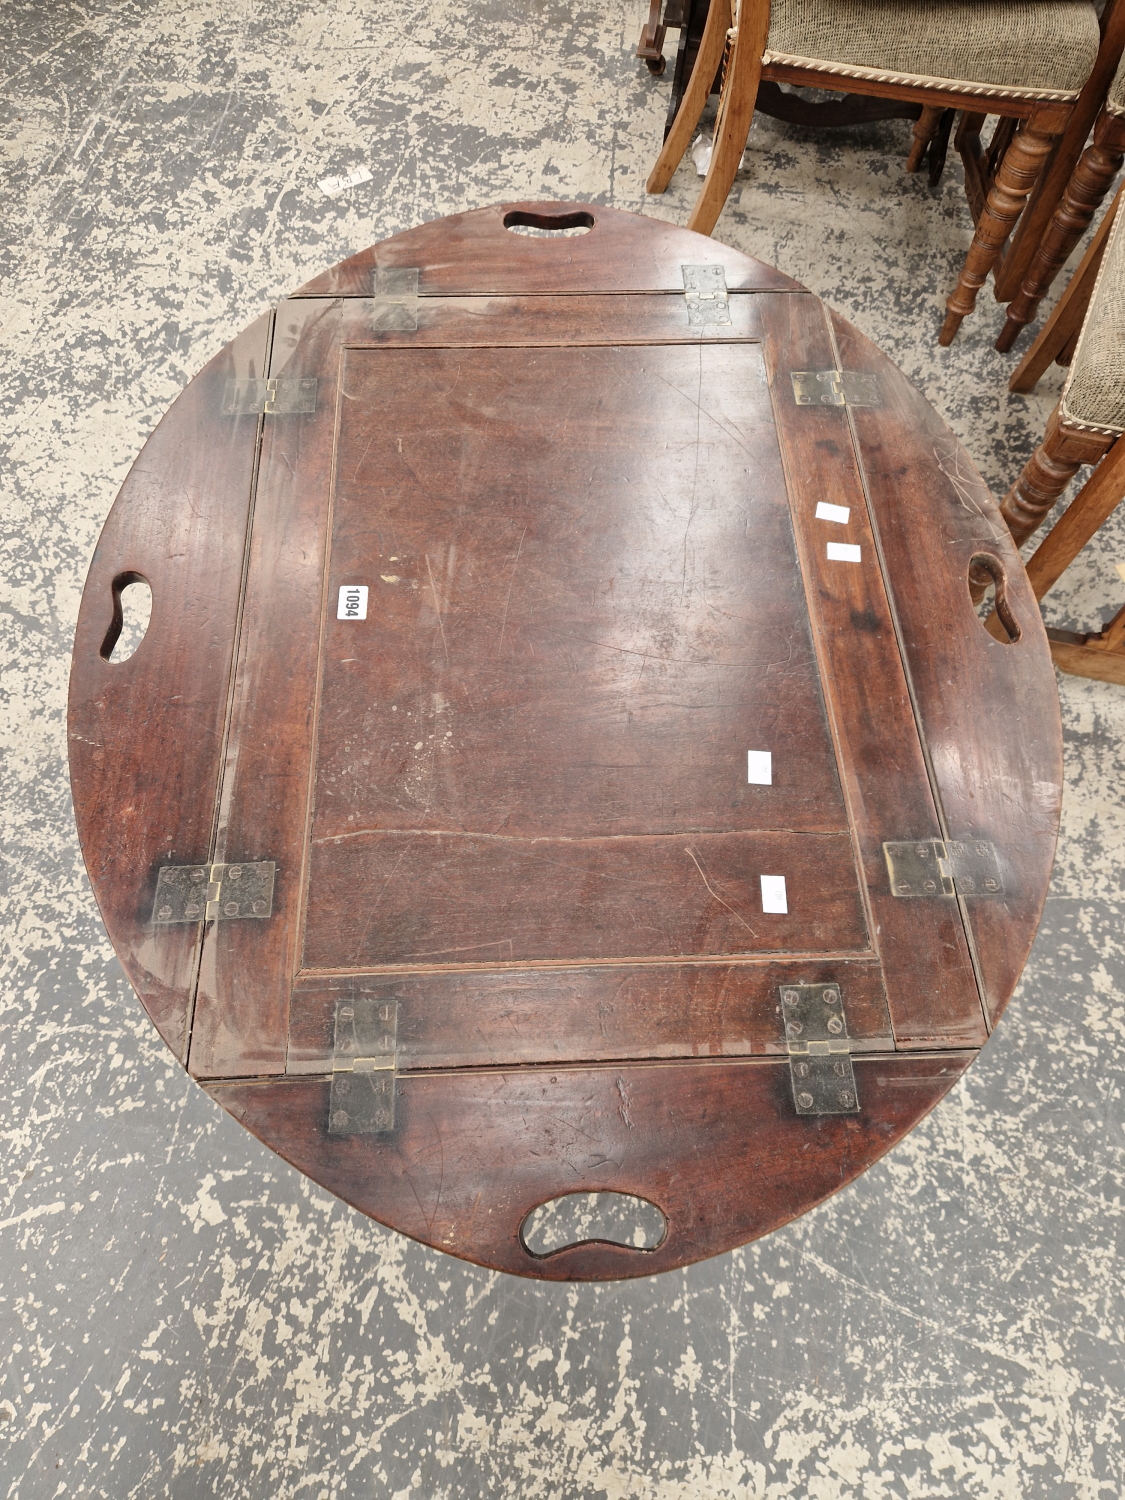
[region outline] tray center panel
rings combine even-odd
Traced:
[[[756,344],[345,351],[339,408],[303,968],[314,969],[698,956],[868,947],[847,822],[816,669],[761,352]],[[784,897],[764,895],[761,876],[783,878]]]

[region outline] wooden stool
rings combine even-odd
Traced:
[[[392,238],[326,272],[250,327],[195,378],[148,441],[106,524],[85,587],[75,647],[70,726],[74,801],[88,869],[110,935],[142,1003],[177,1057],[226,1110],[302,1172],[386,1225],[479,1264],[550,1280],[627,1277],[683,1265],[762,1235],[828,1196],[887,1151],[962,1076],[1004,1008],[1024,964],[1047,890],[1059,817],[1062,737],[1049,646],[1015,549],[982,479],[928,404],[876,348],[781,273],[689,231],[596,206],[520,204],[456,216]],[[538,1205],[575,1192],[632,1193],[660,1208],[666,1227],[654,1249],[592,1240],[537,1255],[523,1228]],[[148,634],[127,662],[111,662],[124,587],[141,577],[153,590]],[[1010,641],[989,637],[970,600],[969,567],[995,578]]]

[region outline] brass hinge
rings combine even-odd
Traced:
[[[415,267],[376,268],[374,280],[374,304],[372,327],[374,331],[416,331],[418,326],[419,282],[419,268]]]
[[[317,377],[277,378],[267,380],[253,379],[229,379],[225,386],[222,410],[224,416],[253,414],[280,415],[310,414],[315,412],[317,401]]]
[[[780,989],[782,1016],[790,1062],[791,1082],[797,1114],[852,1114],[860,1112],[843,1001],[839,984],[811,984],[782,985]]]
[[[847,371],[791,371],[791,380],[796,404],[816,404],[832,406],[875,407],[881,405],[877,378],[869,374]]]
[[[343,1136],[389,1132],[394,1129],[398,1001],[358,996],[338,1000],[336,1009],[328,1126],[330,1136]]]
[[[696,264],[685,264],[681,266],[689,326],[729,325],[731,322],[724,267],[720,265]]]
[[[153,924],[160,925],[211,920],[263,919],[271,916],[272,911],[276,866],[274,862],[256,862],[164,867],[159,869],[152,915]]]
[[[995,845],[985,840],[953,840],[928,839],[884,843],[883,847],[892,893],[897,897],[997,896],[1003,894],[1003,883]]]

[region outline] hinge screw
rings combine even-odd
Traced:
[[[813,1101],[813,1095],[803,1092],[798,1095],[798,1102],[802,1108],[806,1109],[811,1108]]]

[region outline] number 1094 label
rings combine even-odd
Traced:
[[[368,593],[368,586],[344,585],[339,588],[337,618],[341,620],[365,620],[367,615]]]

